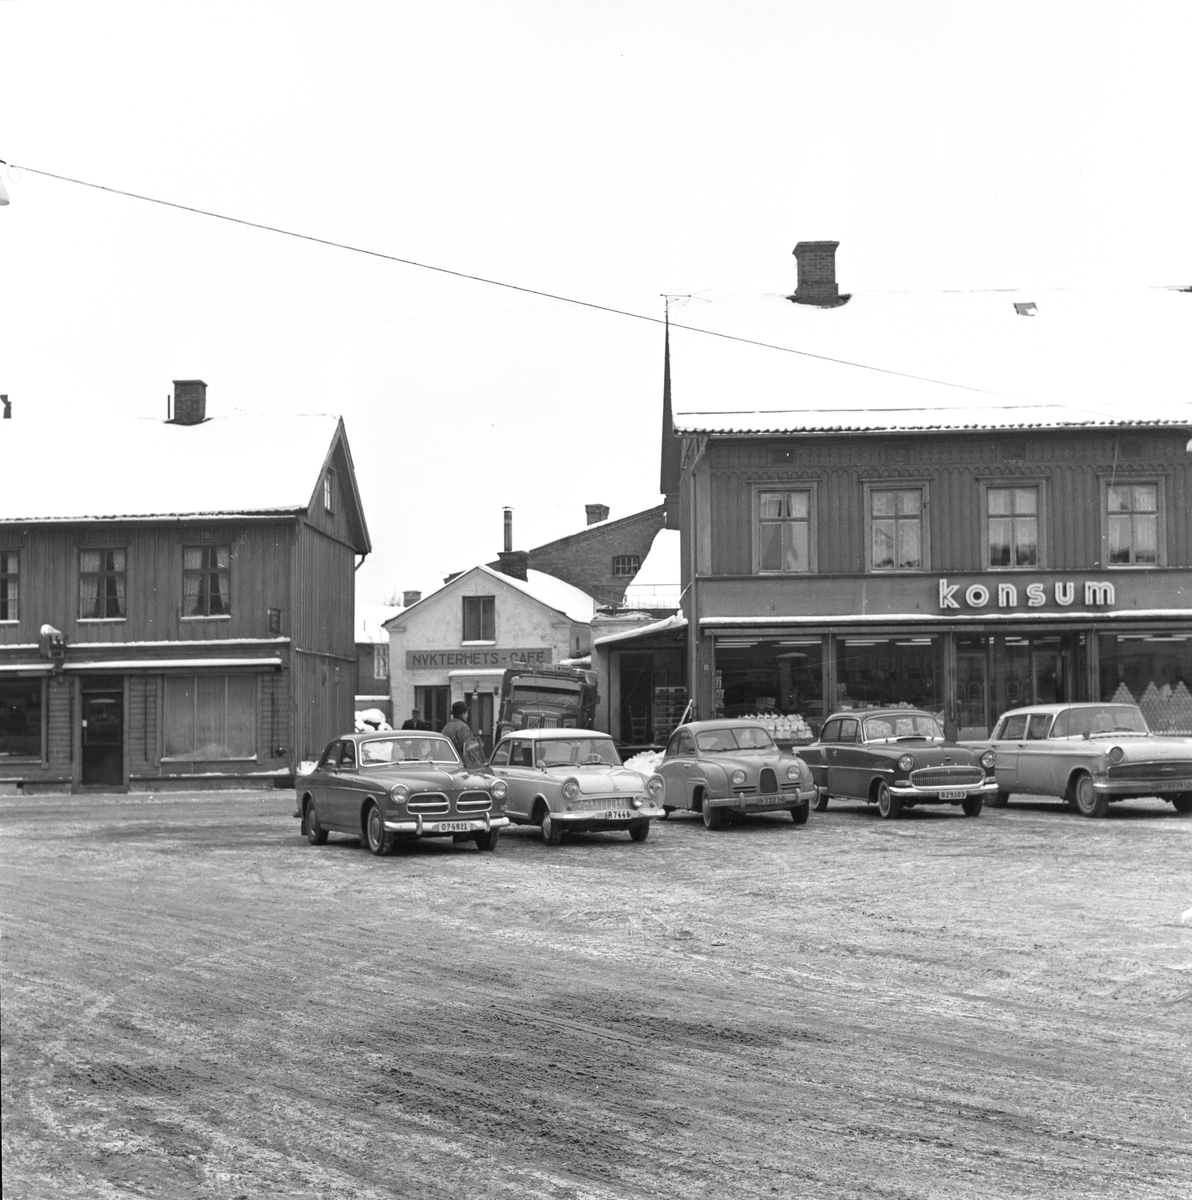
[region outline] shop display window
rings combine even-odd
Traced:
[[[0,682],[0,762],[15,759],[40,759],[42,755],[42,684],[40,680],[17,680],[9,682]]]
[[[254,675],[200,675],[196,676],[170,676],[165,679],[164,702],[164,759],[215,760],[251,759],[256,757],[256,735],[255,720],[257,681]]]
[[[874,637],[857,636],[836,638],[837,708],[843,708],[907,704],[941,715],[944,707],[942,639],[932,636]]]
[[[1192,734],[1192,634],[1172,630],[1165,632],[1117,634],[1103,634],[1099,636],[1100,700],[1139,705],[1150,729],[1163,733]]]
[[[825,714],[823,687],[823,639],[817,636],[772,639],[728,638],[717,639],[715,715],[730,717],[759,717],[776,738],[795,740],[813,735],[819,729]]]

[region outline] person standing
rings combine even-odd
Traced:
[[[473,738],[474,734],[467,722],[468,708],[467,703],[461,700],[453,703],[451,711],[452,718],[443,728],[441,732],[450,739],[455,746],[462,760],[464,756],[464,747],[466,742]]]
[[[414,708],[410,718],[403,722],[401,729],[405,730],[428,731],[432,729],[431,724],[423,719],[421,710]]]

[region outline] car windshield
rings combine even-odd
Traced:
[[[620,765],[620,759],[613,740],[607,737],[578,737],[562,739],[544,739],[537,744],[535,751],[537,765],[546,767],[584,765]]]
[[[1055,720],[1051,734],[1052,738],[1097,736],[1121,733],[1148,734],[1150,730],[1139,708],[1122,705],[1103,705],[1068,709],[1061,712]]]
[[[905,714],[885,714],[881,716],[868,718],[864,722],[864,741],[869,742],[908,740],[942,740],[943,736],[942,730],[934,717],[923,713],[909,712]]]
[[[367,740],[360,743],[359,754],[361,765],[389,765],[410,762],[430,762],[459,765],[460,759],[452,743],[446,738],[435,735],[418,736],[394,736]]]
[[[768,733],[762,728],[755,726],[740,726],[702,731],[696,734],[696,744],[700,752],[736,752],[742,750],[771,749],[774,744]]]

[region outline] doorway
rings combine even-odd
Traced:
[[[124,696],[123,681],[118,677],[98,677],[82,682],[81,690],[81,784],[88,786],[124,786]]]

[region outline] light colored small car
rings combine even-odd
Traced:
[[[997,806],[1006,805],[1011,793],[1060,797],[1086,817],[1103,817],[1110,803],[1134,796],[1155,796],[1168,801],[1181,813],[1192,813],[1192,737],[1152,734],[1140,709],[1133,705],[1108,702],[1038,705],[1008,711],[1001,716],[988,743],[996,754]]]
[[[483,851],[496,849],[500,830],[510,823],[503,810],[506,784],[465,766],[450,739],[434,733],[387,732],[345,735],[329,744],[313,770],[296,778],[297,809],[293,815],[302,820],[302,830],[312,845],[325,844],[329,831],[357,836],[374,855],[390,855],[399,840],[446,836],[458,841],[471,840]]]
[[[663,789],[662,780],[623,767],[613,739],[608,734],[567,728],[517,730],[503,737],[494,750],[487,769],[509,788],[504,809],[513,823],[540,825],[544,842],[557,846],[565,831],[627,831],[635,843],[647,839],[652,819],[664,815],[657,802]]]
[[[664,758],[657,767],[666,787],[662,802],[667,812],[682,808],[701,813],[706,827],[720,830],[728,813],[759,813],[788,810],[796,824],[806,823],[816,792],[810,769],[801,759],[780,749],[760,723],[739,718],[691,722],[678,728],[670,738]]]

